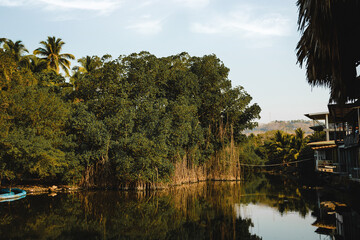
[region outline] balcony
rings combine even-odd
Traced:
[[[353,134],[349,134],[345,136],[344,141],[344,146],[346,147],[350,147],[358,145],[359,141],[359,133],[351,133]]]

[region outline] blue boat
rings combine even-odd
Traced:
[[[21,199],[26,197],[26,191],[21,189],[15,188],[8,189],[8,188],[6,189],[0,189],[0,202],[7,202],[16,200]]]

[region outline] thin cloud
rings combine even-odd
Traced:
[[[26,4],[27,3],[23,0],[0,0],[0,6],[13,7],[22,6]]]
[[[173,0],[174,2],[179,4],[179,5],[191,8],[201,8],[207,6],[209,4],[210,0]]]
[[[0,6],[13,7],[29,7],[38,6],[46,10],[81,10],[99,12],[97,13],[103,14],[111,12],[120,6],[122,2],[121,0],[26,0],[28,1],[22,0],[0,0]]]
[[[136,2],[137,7],[140,8],[146,7],[154,5],[159,1],[157,0],[143,0],[145,1]]]
[[[250,12],[246,11],[239,11],[233,12],[225,16],[218,16],[205,23],[201,23],[197,22],[191,25],[191,29],[193,32],[207,34],[216,34],[223,33],[238,34],[243,37],[280,36],[284,36],[289,34],[289,20],[282,16],[278,14],[269,14],[262,16],[253,16]]]
[[[162,31],[162,20],[158,19],[151,19],[151,16],[146,15],[145,17],[144,15],[141,19],[134,23],[129,25],[127,28],[128,29],[134,30],[136,32],[143,35],[155,35]]]

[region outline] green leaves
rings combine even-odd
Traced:
[[[35,87],[17,87],[8,92],[7,98],[8,104],[6,109],[2,109],[1,113],[6,116],[7,131],[0,137],[0,162],[4,164],[21,178],[27,176],[44,178],[49,177],[54,177],[58,174],[62,173],[63,169],[67,164],[65,160],[65,154],[61,148],[63,140],[65,123],[69,112],[69,106],[58,97],[48,92],[48,90]]]
[[[251,96],[241,87],[232,88],[228,75],[229,69],[214,55],[199,57],[192,57],[185,53],[169,57],[159,58],[147,52],[136,53],[113,60],[109,57],[88,56],[79,60],[81,66],[74,69],[75,73],[71,78],[74,88],[58,73],[61,64],[68,68],[66,61],[61,62],[60,58],[72,59],[69,54],[59,54],[64,43],[55,37],[49,38],[41,43],[44,48],[39,48],[33,53],[46,57],[42,60],[32,57],[29,63],[33,74],[27,70],[18,68],[17,64],[10,55],[0,55],[0,81],[2,89],[0,103],[3,107],[0,112],[0,122],[3,127],[0,131],[0,170],[3,178],[11,178],[15,173],[17,179],[29,177],[78,183],[88,186],[108,186],[131,185],[170,181],[176,162],[186,160],[189,168],[205,164],[219,151],[230,144],[241,142],[244,138],[241,132],[256,125],[252,121],[259,117],[260,108],[255,104],[251,105]],[[42,69],[45,62],[50,69]]]
[[[173,164],[185,157],[188,161],[188,166],[202,164],[208,161],[213,154],[221,148],[223,144],[228,144],[234,135],[237,142],[241,142],[241,130],[255,126],[251,121],[259,116],[260,109],[256,104],[249,105],[252,98],[242,87],[232,89],[230,81],[227,77],[229,71],[215,55],[205,56],[201,58],[191,57],[186,53],[163,58],[158,58],[147,52],[143,52],[121,57],[113,61],[104,60],[94,56],[82,58],[80,62],[82,66],[76,69],[79,73],[76,77],[74,99],[79,99],[78,107],[87,112],[82,115],[73,115],[71,126],[78,142],[96,143],[101,134],[94,134],[90,141],[86,139],[89,134],[88,127],[95,130],[91,125],[83,125],[84,129],[78,132],[76,120],[85,119],[89,122],[100,124],[97,128],[103,133],[109,134],[110,143],[107,153],[109,164],[114,167],[111,171],[116,175],[119,182],[123,184],[141,182],[165,181],[170,178],[173,168]],[[87,163],[95,165],[102,159],[101,151],[101,145],[94,146],[87,143],[85,152],[80,149],[75,150],[79,157],[86,158],[97,156]],[[218,140],[219,129],[225,124],[226,141]]]
[[[301,128],[295,130],[295,134],[292,135],[281,131],[276,131],[273,138],[272,138],[264,144],[266,150],[268,155],[269,161],[275,163],[286,163],[297,160],[301,152],[301,151],[305,149],[307,140],[305,139],[305,135]]]
[[[11,41],[13,40],[3,38],[2,41],[4,43],[3,46],[6,52],[10,53],[14,58],[16,62],[19,62],[23,60],[24,54],[24,53],[28,53],[28,51],[22,43],[23,42],[19,40],[15,42]],[[0,43],[1,45],[1,40]]]
[[[61,38],[56,38],[55,36],[51,37],[49,36],[47,40],[48,41],[41,41],[40,44],[44,47],[40,47],[35,50],[34,51],[34,55],[38,55],[42,56],[44,60],[46,60],[48,68],[54,70],[58,74],[61,67],[67,76],[69,76],[70,61],[68,60],[72,60],[76,58],[71,54],[67,53],[60,53],[65,42],[63,42]]]

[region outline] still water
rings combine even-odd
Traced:
[[[216,182],[192,184],[169,190],[146,192],[107,191],[64,193],[55,195],[30,195],[23,199],[17,201],[0,204],[0,239],[240,239],[244,240],[315,239],[360,239],[360,223],[358,213],[351,208],[348,203],[343,203],[343,195],[319,189],[310,189],[299,186],[290,180],[277,177],[258,176],[250,178],[245,182]]]

